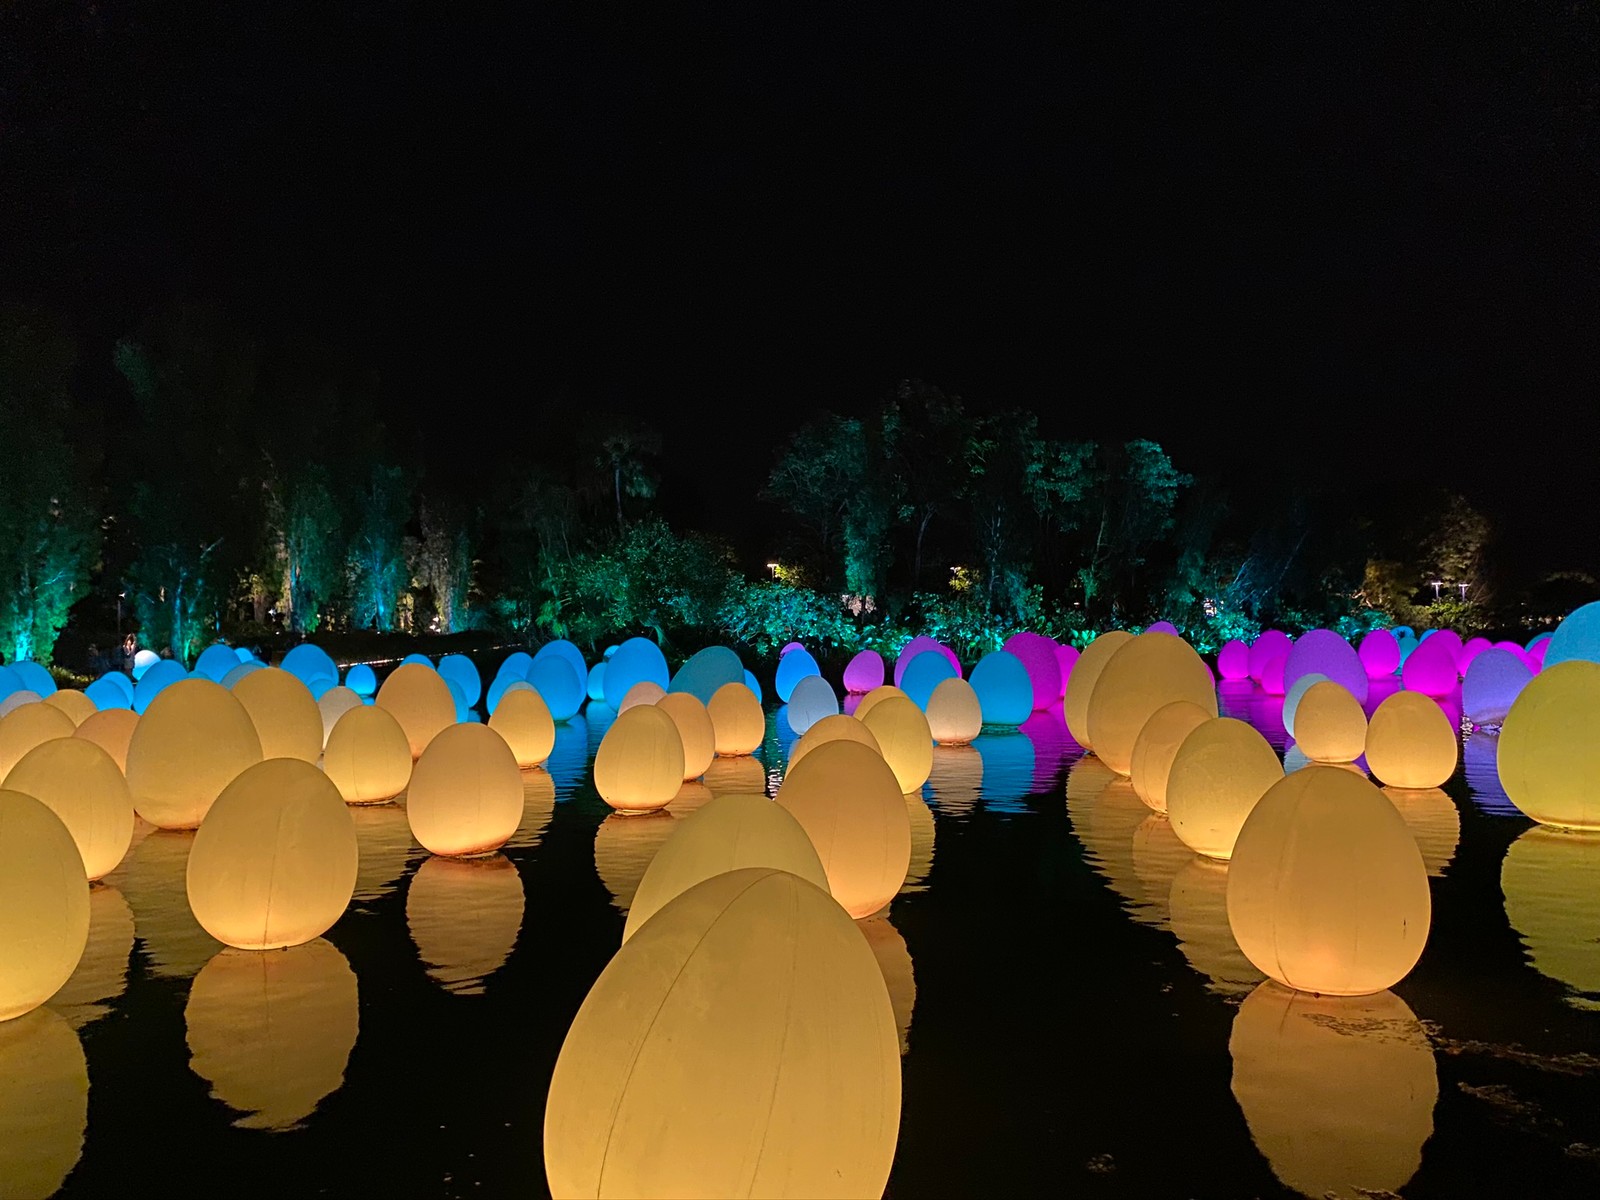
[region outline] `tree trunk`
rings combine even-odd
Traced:
[[[920,585],[923,571],[923,546],[926,530],[933,516],[933,511],[930,507],[924,514],[919,524],[915,542],[914,573],[913,577],[914,585]]]
[[[614,464],[614,488],[616,511],[619,532],[623,530],[624,526],[620,484],[621,464],[619,462]]]

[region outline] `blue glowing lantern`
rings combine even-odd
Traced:
[[[85,688],[85,694],[95,705],[98,710],[119,709],[132,709],[133,687],[127,676],[120,672],[113,671],[106,673]]]
[[[456,723],[464,723],[470,719],[471,710],[466,698],[466,694],[459,682],[445,677],[445,682],[454,703]]]
[[[0,699],[17,691],[27,690],[24,685],[22,678],[10,667],[0,666]]]
[[[513,652],[502,661],[497,669],[497,677],[504,676],[513,681],[525,679],[534,661],[534,656],[520,650]]]
[[[55,680],[45,668],[36,662],[28,660],[11,663],[11,670],[22,682],[24,688],[35,693],[42,698],[52,694],[58,689]]]
[[[588,670],[586,682],[586,692],[590,701],[604,703],[604,678],[607,665],[605,661],[601,661]]]
[[[1581,606],[1566,617],[1557,627],[1544,649],[1542,664],[1546,669],[1562,662],[1577,660],[1600,662],[1600,600]]]
[[[157,652],[147,649],[140,649],[135,654],[132,669],[132,676],[135,683],[139,682],[145,673],[162,660]]]
[[[574,672],[580,680],[586,680],[588,672],[588,665],[581,650],[569,640],[559,639],[543,645],[534,656],[535,663],[544,661],[553,656],[562,658],[572,667]],[[531,665],[524,677],[531,672]]]
[[[220,683],[224,675],[241,661],[233,648],[222,643],[214,643],[201,653],[195,664],[193,674]]]
[[[702,650],[690,657],[673,676],[668,691],[691,694],[703,704],[708,704],[712,695],[724,684],[744,681],[744,668],[737,654],[727,647],[713,646]]]
[[[1533,677],[1534,673],[1525,660],[1505,649],[1492,648],[1478,653],[1469,665],[1462,686],[1462,706],[1465,717],[1477,728],[1497,728],[1503,724],[1513,702]]]
[[[246,662],[242,662],[225,674],[221,682],[222,686],[231,690],[236,685],[238,681],[254,671],[265,669],[265,664],[253,659]]]
[[[290,649],[279,664],[281,668],[309,686],[312,680],[319,677],[329,678],[337,682],[339,675],[337,664],[322,648],[311,642],[305,642]]]
[[[376,674],[370,665],[359,663],[351,666],[346,673],[345,686],[363,697],[375,695],[377,688]]]
[[[449,654],[441,658],[437,668],[439,674],[449,682],[457,683],[468,709],[475,705],[482,695],[482,680],[477,668],[468,657],[460,654]]]
[[[568,657],[561,654],[552,654],[534,660],[526,679],[543,699],[553,721],[559,723],[571,720],[580,710],[585,696],[584,677],[579,674]]]
[[[652,682],[665,691],[670,682],[670,674],[664,655],[655,642],[643,637],[634,637],[624,642],[607,662],[604,683],[606,704],[614,710],[619,710],[628,690],[640,682]]]
[[[159,661],[147,669],[135,684],[132,708],[137,712],[144,713],[157,694],[173,683],[189,677],[180,662],[168,659]]]
[[[978,697],[984,725],[1016,727],[1028,720],[1033,710],[1033,686],[1026,669],[1016,656],[1003,649],[986,655],[973,667],[970,682]]]
[[[910,661],[902,675],[900,687],[921,710],[926,711],[934,689],[939,683],[951,678],[958,678],[956,671],[942,654],[932,651],[923,651]]]
[[[513,673],[501,672],[492,680],[485,693],[485,707],[492,718],[505,693],[519,684],[528,687],[532,687],[525,678],[519,678]]]
[[[898,687],[909,664],[918,654],[928,651],[937,651],[946,657],[958,676],[962,674],[959,660],[952,650],[935,639],[925,636],[917,636],[909,640],[897,656],[894,668],[894,684]]]
[[[775,690],[779,700],[786,703],[790,700],[793,690],[800,680],[806,677],[820,674],[820,669],[814,657],[803,646],[790,650],[781,657],[776,673]]]
[[[1285,696],[1301,676],[1314,673],[1320,674],[1346,688],[1359,704],[1365,704],[1369,693],[1369,676],[1355,649],[1340,635],[1328,629],[1311,630],[1295,641],[1284,663],[1283,684]]]
[[[405,656],[398,665],[402,666],[415,664],[425,666],[434,670],[434,664],[427,656],[419,653],[412,653]]]
[[[744,671],[743,681],[746,687],[753,693],[756,698],[758,703],[764,703],[764,698],[763,691],[759,682],[755,675],[748,669]]]
[[[804,677],[796,683],[787,706],[787,717],[790,728],[798,735],[802,735],[820,720],[839,713],[839,701],[830,684],[819,674]]]
[[[239,663],[247,663],[253,661],[256,656],[250,648],[241,646],[234,650],[235,655]]]

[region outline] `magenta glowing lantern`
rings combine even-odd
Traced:
[[[1393,633],[1386,629],[1375,629],[1363,636],[1357,650],[1358,656],[1369,679],[1382,678],[1394,675],[1400,669],[1401,659],[1400,647]]]
[[[1455,663],[1455,646],[1441,633],[1419,642],[1417,648],[1406,660],[1402,669],[1402,680],[1405,690],[1435,697],[1444,696],[1455,690],[1458,680]]]
[[[1217,672],[1225,682],[1234,682],[1250,679],[1249,660],[1249,647],[1241,640],[1235,639],[1226,643],[1217,654]]]
[[[1249,677],[1259,683],[1264,683],[1266,670],[1273,658],[1280,654],[1286,655],[1292,644],[1292,639],[1284,632],[1274,629],[1270,629],[1262,632],[1250,646],[1249,657]]]
[[[857,653],[846,666],[843,676],[843,684],[847,693],[853,695],[865,694],[882,685],[885,678],[885,663],[878,651],[867,649]]]
[[[1057,644],[1053,639],[1034,633],[1016,633],[1004,643],[1003,649],[1021,661],[1029,676],[1033,691],[1033,709],[1037,711],[1048,708],[1062,698],[1064,691],[1056,649]]]
[[[1284,682],[1288,656],[1286,651],[1275,654],[1264,666],[1260,682],[1263,691],[1269,696],[1282,697],[1286,690]]]
[[[1301,676],[1314,673],[1321,674],[1344,687],[1361,703],[1365,702],[1369,689],[1368,674],[1355,649],[1342,637],[1331,630],[1319,629],[1307,633],[1295,641],[1287,656],[1283,678],[1285,690],[1290,689]]]
[[[1170,622],[1163,620],[1150,625],[1143,631],[1147,633],[1153,632],[1164,633],[1174,636],[1181,636],[1176,626]]]
[[[1487,638],[1475,637],[1466,642],[1457,656],[1456,663],[1458,672],[1463,678],[1472,661],[1485,650],[1492,648],[1492,644]]]
[[[930,651],[935,651],[943,655],[954,668],[956,677],[963,677],[960,662],[954,651],[930,637],[919,636],[911,639],[901,651],[895,663],[894,676],[894,685],[899,688],[906,668],[917,654]]]
[[[1503,641],[1494,644],[1491,648],[1515,654],[1524,664],[1531,674],[1537,674],[1542,668],[1542,663],[1526,650],[1513,641]]]
[[[1055,651],[1062,682],[1062,694],[1064,698],[1066,687],[1072,671],[1078,660],[1080,652],[1073,646],[1057,643]]]
[[[1474,656],[1462,685],[1462,709],[1475,728],[1495,728],[1503,724],[1513,702],[1533,676],[1533,672],[1520,655],[1494,646]]]

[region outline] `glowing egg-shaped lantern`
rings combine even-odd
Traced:
[[[1032,683],[1022,662],[1006,650],[990,652],[979,660],[971,672],[970,683],[979,700],[983,724],[1014,727],[1028,720],[1032,711]]]
[[[519,768],[529,768],[541,765],[549,758],[555,743],[555,727],[551,712],[538,692],[530,687],[505,694],[488,722],[489,728],[500,734],[512,752]]]
[[[1320,629],[1310,631],[1295,641],[1288,654],[1284,665],[1283,682],[1285,692],[1303,675],[1316,673],[1342,685],[1363,705],[1366,701],[1369,684],[1367,672],[1357,653],[1343,637],[1331,630]]]
[[[1281,718],[1285,731],[1292,739],[1295,735],[1295,720],[1301,700],[1311,687],[1319,683],[1332,682],[1318,672],[1301,676],[1286,692],[1282,703]]]
[[[1547,633],[1538,635],[1530,640],[1526,645],[1525,651],[1534,662],[1541,667],[1545,664],[1545,658],[1552,635]]]
[[[20,660],[9,665],[11,672],[21,680],[23,689],[31,691],[41,698],[47,697],[57,690],[57,686],[49,671],[37,662],[30,660]]]
[[[1228,910],[1230,924],[1241,951],[1265,974],[1290,988],[1329,995],[1366,995],[1385,990],[1406,976],[1420,958],[1432,920],[1426,870],[1413,835],[1393,804],[1370,782],[1349,771],[1316,765],[1288,774],[1259,800],[1239,833],[1229,867]]]
[[[490,683],[485,692],[485,707],[488,714],[492,717],[504,693],[513,690],[534,688],[525,678],[512,673],[503,673],[497,675]]]
[[[594,759],[594,784],[599,795],[610,807],[626,812],[646,812],[664,807],[677,794],[684,779],[685,763],[684,746],[672,716],[652,705],[642,705],[620,714],[603,737]],[[727,685],[742,691],[740,685]]]
[[[337,665],[331,656],[315,643],[304,642],[289,650],[284,656],[279,667],[309,686],[313,680],[320,678],[332,678],[337,680],[339,674]]]
[[[918,636],[909,640],[902,648],[896,659],[893,675],[893,682],[896,687],[900,687],[905,670],[918,655],[925,652],[936,652],[945,657],[957,674],[961,675],[959,659],[951,649],[933,638],[925,636]]]
[[[899,685],[905,694],[924,711],[935,687],[944,680],[960,676],[943,655],[935,652],[926,651],[919,654],[907,664]]]
[[[1357,647],[1358,657],[1369,678],[1386,678],[1395,674],[1400,668],[1400,648],[1393,633],[1387,629],[1374,629],[1364,635]]]
[[[362,697],[374,696],[378,687],[376,675],[371,666],[364,663],[358,663],[351,666],[346,673],[344,686]]]
[[[1126,776],[1131,772],[1133,749],[1139,733],[1154,712],[1174,700],[1187,700],[1217,715],[1217,696],[1209,671],[1200,656],[1183,639],[1161,632],[1144,633],[1124,643],[1107,661],[1092,692],[1086,715],[1087,731],[1096,756],[1116,773]]]
[[[1144,633],[1163,633],[1175,637],[1180,636],[1180,631],[1173,623],[1165,620],[1158,620],[1145,628]]]
[[[884,760],[869,747],[841,737],[808,751],[799,763],[792,763],[775,799],[806,829],[824,868],[832,895],[852,917],[867,917],[889,905],[904,881],[910,864],[911,828],[903,793]]]
[[[1536,674],[1541,668],[1540,663],[1522,647],[1512,641],[1508,640],[1492,644],[1490,648],[1500,650],[1511,654],[1524,664],[1531,674]]]
[[[720,756],[738,756],[752,754],[760,745],[765,733],[765,720],[760,703],[747,687],[737,684],[728,684],[718,689],[706,707],[714,728],[716,753]]]
[[[1064,691],[1058,658],[1056,654],[1057,644],[1053,639],[1036,633],[1025,632],[1012,635],[1001,647],[1021,661],[1029,676],[1033,693],[1033,710],[1046,709],[1062,698]]]
[[[847,693],[854,695],[861,695],[883,685],[885,678],[885,662],[877,651],[868,649],[857,652],[847,664],[843,676],[843,684]]]
[[[605,694],[604,689],[605,662],[600,662],[591,667],[588,674],[586,684],[586,694],[591,701],[604,703]]]
[[[77,727],[74,736],[88,740],[99,746],[109,754],[120,770],[126,774],[128,746],[140,717],[129,709],[108,709],[94,714]]]
[[[1476,727],[1498,727],[1503,724],[1517,698],[1533,677],[1533,673],[1522,659],[1505,650],[1490,648],[1473,655],[1462,684],[1462,705],[1465,716]]]
[[[430,657],[420,653],[414,652],[405,656],[401,659],[400,666],[415,665],[425,667],[431,670],[435,667]]]
[[[1068,682],[1063,703],[1065,720],[1071,737],[1086,750],[1092,750],[1088,725],[1088,712],[1093,692],[1103,671],[1117,651],[1132,640],[1133,635],[1124,630],[1114,630],[1098,636],[1083,650]]]
[[[1373,713],[1366,736],[1365,759],[1368,770],[1382,783],[1396,787],[1412,789],[1441,787],[1454,771],[1458,758],[1458,738],[1448,719],[1435,701],[1415,692],[1401,691],[1384,700]]]
[[[237,682],[253,672],[265,669],[265,664],[254,660],[241,663],[226,674],[221,681],[221,685],[231,691]]]
[[[667,904],[621,948],[595,982],[567,1033],[551,1079],[544,1124],[545,1166],[552,1196],[607,1196],[748,1195],[779,1197],[880,1196],[889,1180],[900,1120],[900,1057],[895,1017],[881,973],[867,941],[822,889],[787,871],[753,867],[721,874],[692,887]]]
[[[1481,637],[1474,637],[1465,642],[1456,657],[1458,673],[1464,678],[1471,664],[1480,653],[1494,646],[1488,639]]]
[[[36,798],[9,789],[0,791],[0,1024],[41,1006],[69,979],[81,958],[88,939],[90,910],[88,881],[74,836],[56,813]]]
[[[744,671],[743,684],[751,693],[759,704],[764,703],[763,691],[759,681],[753,673],[748,669]]]
[[[906,794],[919,790],[927,780],[932,768],[932,733],[927,718],[917,706],[904,696],[888,697],[873,707],[862,720],[878,742],[883,760],[888,764],[899,783],[899,793]]]
[[[1260,683],[1263,693],[1268,696],[1283,697],[1286,691],[1285,678],[1288,657],[1286,652],[1276,654],[1270,658],[1263,669],[1263,675]]]
[[[981,731],[983,722],[981,705],[975,689],[968,681],[957,678],[946,678],[934,688],[926,708],[926,718],[934,741],[943,745],[969,744]]]
[[[1265,671],[1268,664],[1275,656],[1281,654],[1286,656],[1293,643],[1293,639],[1281,630],[1271,629],[1261,632],[1249,646],[1249,677],[1257,683],[1263,682]]]
[[[510,748],[495,730],[480,724],[452,725],[436,736],[413,768],[406,801],[408,820],[417,842],[432,853],[449,856],[484,854],[499,848],[514,833],[522,817],[523,795],[520,773]]]
[[[453,682],[459,687],[468,707],[474,706],[482,695],[482,679],[476,665],[463,654],[449,654],[441,657],[437,668],[439,675],[448,682]]]
[[[703,649],[689,658],[673,676],[668,691],[672,693],[687,693],[699,700],[702,705],[706,704],[717,689],[726,684],[744,682],[744,668],[737,654],[725,646],[714,646]]]
[[[670,674],[664,655],[656,643],[640,636],[626,640],[607,661],[603,679],[605,703],[620,711],[623,700],[636,683],[647,681],[656,684],[664,693],[670,682]]]
[[[322,752],[323,734],[322,715],[305,684],[292,674],[281,669],[267,668],[253,673],[235,685],[231,692],[250,716],[260,740],[263,758],[295,758],[314,764]]]
[[[1135,741],[1129,774],[1134,791],[1144,803],[1157,812],[1167,812],[1167,786],[1172,764],[1182,743],[1192,731],[1216,716],[1215,712],[1200,704],[1187,700],[1175,700],[1157,709],[1146,722]]]
[[[792,690],[786,712],[789,725],[797,735],[803,735],[818,721],[839,713],[839,702],[830,684],[820,674],[802,678]]]
[[[1402,668],[1402,681],[1405,690],[1427,696],[1444,696],[1453,691],[1459,679],[1453,649],[1448,640],[1441,636],[1427,639],[1406,660]]]
[[[1525,814],[1542,824],[1585,830],[1600,830],[1600,740],[1594,733],[1600,726],[1600,664],[1574,658],[1548,666],[1524,687],[1503,723],[1498,750],[1498,775],[1508,798]]]
[[[429,978],[452,995],[481,995],[487,978],[506,963],[521,929],[525,905],[523,883],[515,864],[501,853],[472,859],[431,857],[416,870],[406,894],[406,923]]]
[[[684,759],[683,780],[698,779],[705,775],[716,755],[715,730],[707,708],[692,692],[668,693],[655,706],[670,718],[676,727],[682,744]]]
[[[81,691],[74,689],[59,689],[44,697],[43,703],[58,709],[68,716],[75,728],[98,710],[97,706]]]
[[[24,685],[21,677],[10,667],[0,665],[0,697],[6,697],[15,692],[28,690]]]
[[[160,662],[163,661],[158,653],[149,649],[141,649],[135,652],[131,673],[133,680],[137,684],[146,672]]]
[[[266,950],[298,945],[323,935],[344,912],[352,897],[360,854],[354,824],[335,785],[313,765],[294,758],[272,758],[251,767],[231,783],[218,798],[196,834],[187,862],[187,892],[191,909],[202,927],[221,943],[243,949]]]
[[[141,713],[147,710],[157,695],[172,684],[188,677],[181,663],[171,659],[163,659],[156,662],[139,675],[134,688],[133,705],[134,710]]]
[[[214,643],[201,653],[196,660],[193,673],[220,683],[225,674],[240,663],[234,648],[221,643]]]
[[[813,656],[803,648],[797,647],[788,651],[781,656],[775,677],[775,691],[780,701],[788,703],[794,689],[801,680],[809,676],[820,675],[820,668]]]
[[[1575,990],[1568,1002],[1592,1010],[1600,1007],[1600,942],[1592,934],[1600,925],[1600,834],[1537,826],[1523,833],[1510,845],[1502,865],[1500,878],[1507,918],[1524,943],[1534,970]]]
[[[1432,1129],[1438,1084],[1433,1048],[1423,1027],[1403,1001],[1388,991],[1365,997],[1319,997],[1289,990],[1269,980],[1248,996],[1235,1015],[1229,1048],[1233,1063],[1232,1090],[1254,1139],[1280,1181],[1301,1195],[1346,1200],[1398,1194],[1416,1173]]]
[[[691,887],[717,875],[742,868],[763,867],[789,871],[827,892],[827,875],[808,834],[786,809],[763,796],[728,794],[712,798],[697,811],[695,821],[680,823],[655,855],[638,886],[628,912],[622,940],[626,943],[651,916]]]
[[[164,690],[138,720],[128,746],[126,772],[137,813],[150,824],[169,829],[196,828],[222,790],[248,768],[263,760],[260,738],[248,712],[231,692],[207,680],[185,679]]]
[[[429,666],[409,662],[400,666],[386,678],[377,694],[376,705],[389,711],[405,731],[413,758],[418,758],[437,735],[456,723],[456,704],[446,681]]]
[[[665,689],[651,681],[643,680],[633,685],[616,710],[619,716],[633,707],[653,705],[667,694]]]
[[[557,639],[540,647],[530,660],[522,665],[522,674],[531,679],[533,666],[553,657],[562,658],[572,669],[574,674],[581,680],[587,679],[588,666],[582,651],[571,640]],[[518,656],[514,654],[508,657],[507,664]],[[502,663],[502,671],[506,670],[506,664]]]
[[[1055,648],[1058,666],[1062,682],[1062,696],[1064,697],[1066,685],[1081,653],[1076,648],[1070,645],[1058,643]]]
[[[1185,844],[1207,857],[1225,860],[1231,858],[1240,829],[1263,793],[1284,777],[1282,764],[1266,739],[1251,726],[1234,718],[1213,718],[1191,732],[1180,746],[1167,777],[1167,809],[1174,831]]]
[[[112,709],[132,709],[132,686],[121,672],[108,672],[89,684],[85,691],[85,696],[93,702],[100,711]]]
[[[1230,682],[1244,681],[1250,679],[1249,664],[1249,646],[1237,638],[1226,643],[1218,653],[1217,664],[1217,672],[1222,680]]]
[[[1542,661],[1546,668],[1573,660],[1600,662],[1600,600],[1578,607],[1562,621],[1548,640]]]
[[[344,714],[354,708],[365,706],[361,697],[350,688],[342,686],[336,686],[323,694],[316,702],[322,725],[322,740],[324,748],[334,726]]]
[[[42,698],[39,694],[27,689],[21,689],[8,693],[0,702],[0,718],[3,718],[17,709],[26,706],[39,706],[42,702]]]
[[[96,880],[113,870],[128,851],[134,827],[133,799],[121,770],[107,752],[92,741],[74,736],[45,741],[23,756],[4,779],[4,789],[34,797],[56,814],[68,829],[80,853],[87,879]]]
[[[793,743],[790,748],[787,767],[790,771],[807,754],[824,744],[838,740],[852,741],[866,747],[881,758],[881,749],[874,735],[858,717],[841,714],[824,718]]]
[[[405,789],[411,778],[413,764],[409,743],[398,721],[385,709],[364,705],[344,713],[330,732],[323,759],[323,769],[347,804],[373,804],[391,800]]]
[[[1296,714],[1294,736],[1298,746],[1312,762],[1331,764],[1351,763],[1365,752],[1367,721],[1361,707],[1345,688],[1331,680],[1313,684],[1302,696]]]
[[[57,708],[40,702],[35,702],[18,707],[0,718],[0,782],[4,779],[22,758],[40,744],[55,739],[72,737],[77,728],[66,714]]]

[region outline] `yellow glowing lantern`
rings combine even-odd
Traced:
[[[1440,877],[1453,858],[1460,839],[1460,814],[1451,798],[1441,789],[1403,789],[1387,787],[1382,790],[1397,810],[1413,836],[1429,876]]]
[[[1083,650],[1073,667],[1067,682],[1063,700],[1064,715],[1071,737],[1086,750],[1092,750],[1088,720],[1088,714],[1093,692],[1101,675],[1113,656],[1126,644],[1132,640],[1133,635],[1124,630],[1115,630],[1100,635]]]
[[[968,744],[981,733],[982,713],[977,694],[968,681],[958,678],[947,678],[936,685],[928,703],[926,718],[934,741],[944,745]]]
[[[320,936],[341,916],[353,896],[359,853],[354,825],[336,787],[315,767],[296,758],[267,759],[241,774],[218,798],[197,833],[187,862],[187,892],[192,912],[205,930],[226,945],[255,951],[299,945]]]
[[[790,748],[787,769],[791,770],[807,754],[819,746],[837,740],[853,741],[867,747],[881,756],[881,749],[874,735],[857,716],[835,714],[824,718],[793,742]]]
[[[897,1029],[901,1055],[909,1053],[909,1034],[914,1010],[916,993],[913,962],[904,938],[885,916],[858,922],[857,927],[865,938],[884,979]]]
[[[1235,1016],[1229,1047],[1233,1062],[1232,1090],[1257,1145],[1282,1183],[1307,1196],[1353,1199],[1399,1193],[1417,1171],[1424,1143],[1431,1137],[1438,1084],[1432,1045],[1411,1010],[1390,991],[1362,997],[1316,997],[1266,982],[1245,999]]]
[[[435,736],[456,723],[455,702],[444,679],[429,666],[418,663],[401,664],[385,680],[377,694],[375,705],[386,709],[396,718],[407,736],[413,759],[418,759]]]
[[[594,784],[599,795],[610,807],[626,812],[643,812],[662,808],[674,798],[684,780],[685,758],[683,743],[672,716],[652,705],[640,705],[619,716],[603,737],[594,759]]]
[[[715,732],[715,751],[717,755],[732,757],[752,754],[760,745],[765,733],[765,719],[760,703],[748,687],[741,683],[730,683],[720,686],[706,707]]]
[[[832,895],[852,917],[867,917],[881,910],[892,901],[906,877],[910,861],[911,831],[903,794],[886,762],[863,745],[840,739],[818,747],[789,771],[775,799],[805,828],[823,866]]]
[[[72,720],[74,727],[81,725],[87,718],[95,714],[98,710],[94,702],[78,689],[59,689],[44,698],[43,703],[59,709]]]
[[[519,767],[526,768],[542,765],[550,757],[555,741],[555,726],[549,708],[536,690],[506,691],[488,721],[489,727],[499,733],[510,748]]]
[[[1382,783],[1400,788],[1421,789],[1440,787],[1454,773],[1458,756],[1458,736],[1436,700],[1417,692],[1401,691],[1386,698],[1373,713],[1365,740],[1365,757],[1368,770]]]
[[[9,773],[26,754],[42,743],[54,739],[71,737],[77,729],[70,717],[60,709],[41,703],[31,703],[17,708],[0,719],[0,780],[4,780]]]
[[[359,694],[345,686],[332,687],[316,700],[322,726],[322,746],[325,748],[333,728],[345,713],[359,707],[364,707],[364,702]]]
[[[154,699],[136,725],[128,746],[126,771],[137,814],[158,828],[197,828],[220,792],[246,769],[262,760],[261,741],[249,714],[234,695],[217,683],[190,677],[167,686]]]
[[[347,804],[373,804],[391,800],[407,787],[413,770],[410,744],[398,721],[386,709],[364,705],[341,715],[330,734],[323,758],[323,768]]]
[[[413,769],[406,801],[408,821],[419,844],[434,854],[454,856],[484,855],[501,847],[516,829],[522,817],[523,797],[521,777],[511,749],[496,731],[480,724],[466,723],[450,726],[433,738]]]
[[[1527,948],[1532,967],[1542,975],[1575,989],[1567,1001],[1577,1007],[1600,1012],[1600,941],[1594,934],[1600,927],[1600,834],[1539,826],[1527,830],[1510,845],[1502,864],[1500,879],[1507,918]]]
[[[1231,718],[1215,718],[1196,728],[1182,743],[1169,772],[1167,788],[1168,813],[1175,833],[1187,846],[1208,857],[1224,860],[1230,859],[1239,830],[1262,795],[1284,777],[1281,762],[1266,739],[1247,723]]]
[[[287,671],[269,667],[248,673],[232,686],[232,693],[250,716],[259,736],[264,759],[291,758],[314,764],[322,752],[323,736],[322,715],[306,684]]]
[[[1188,700],[1176,700],[1155,710],[1135,740],[1130,766],[1130,778],[1134,791],[1145,804],[1157,812],[1167,812],[1167,786],[1172,764],[1183,742],[1192,731],[1216,716],[1215,712]]]
[[[130,709],[109,709],[94,713],[77,726],[74,736],[88,740],[104,749],[117,764],[119,769],[126,773],[128,747],[140,717]]]
[[[1600,664],[1576,659],[1549,666],[1527,683],[1513,703],[1501,731],[1498,748],[1498,774],[1507,796],[1523,813],[1543,824],[1586,830],[1600,830],[1600,718]]]
[[[48,1001],[49,1008],[63,1016],[75,1030],[107,1015],[111,1010],[109,1003],[126,990],[130,959],[135,939],[134,914],[118,888],[100,882],[90,888],[90,922],[85,950],[71,977]]]
[[[125,778],[110,755],[93,742],[75,736],[46,741],[25,755],[4,780],[4,788],[37,798],[59,816],[71,834],[82,857],[87,879],[99,879],[114,869],[126,854],[132,839],[134,820],[132,797]]]
[[[864,721],[866,715],[871,709],[884,700],[895,697],[906,697],[906,693],[896,686],[885,684],[875,688],[863,695],[857,705],[853,714],[856,719]]]
[[[68,980],[81,958],[87,942],[89,922],[89,885],[74,838],[60,818],[40,801],[12,790],[0,790],[0,1023],[11,1020],[41,1005]]]
[[[521,877],[514,864],[501,853],[478,859],[430,858],[420,866],[411,881],[406,898],[406,922],[428,976],[444,990],[458,995],[482,995],[486,978],[505,963],[518,939],[524,912],[524,893]]]
[[[763,796],[729,794],[708,801],[692,822],[681,822],[654,857],[642,878],[629,909],[622,940],[626,942],[651,916],[689,888],[715,875],[746,867],[770,867],[791,872],[827,891],[828,884],[823,866],[804,828],[781,806]]]
[[[570,1027],[553,1073],[545,1110],[544,1143],[547,1178],[553,1197],[651,1197],[705,1195],[823,1198],[881,1196],[894,1158],[900,1115],[900,1064],[894,1015],[882,975],[865,938],[821,889],[783,870],[748,868],[715,876],[677,897],[623,946],[597,979]]]
[[[618,715],[634,707],[642,705],[654,705],[667,694],[665,689],[652,681],[641,680],[630,687],[617,708]]]
[[[1314,684],[1302,694],[1295,716],[1295,743],[1311,762],[1329,764],[1351,763],[1365,752],[1367,737],[1367,721],[1361,706],[1350,692],[1337,682],[1325,680]]]
[[[1217,697],[1211,674],[1201,657],[1181,638],[1162,632],[1144,633],[1122,643],[1104,665],[1091,691],[1085,715],[1085,726],[1096,756],[1119,775],[1130,776],[1134,746],[1141,731],[1154,712],[1173,701],[1186,700],[1205,710],[1208,716],[1217,716]],[[1081,659],[1073,674],[1081,669]]]
[[[266,955],[231,948],[220,951],[192,981],[185,1012],[191,1071],[210,1083],[213,1096],[241,1115],[233,1124],[243,1129],[289,1130],[311,1114],[320,1100],[341,1088],[346,1066],[359,1030],[359,996],[356,976],[341,952],[325,940],[321,939]]]
[[[1230,925],[1241,950],[1264,973],[1288,987],[1328,995],[1366,995],[1384,990],[1405,977],[1420,957],[1430,929],[1431,904],[1425,868],[1413,837],[1392,803],[1372,783],[1337,768],[1313,765],[1284,777],[1259,800],[1239,834],[1229,869],[1228,912]]]
[[[873,707],[863,722],[879,744],[883,760],[889,765],[895,776],[902,794],[920,790],[932,771],[932,735],[927,718],[908,697],[890,697]]]
[[[637,814],[612,813],[600,823],[595,835],[594,854],[597,875],[613,899],[614,906],[625,913],[630,908],[639,884],[655,855],[674,831],[678,823],[674,813],[669,809]]]
[[[89,1082],[86,1061],[78,1035],[60,1015],[43,1008],[13,1021],[0,1022],[0,1197],[49,1197],[59,1190],[81,1156],[87,1124]]]
[[[716,754],[715,741],[715,729],[706,706],[693,694],[686,692],[665,694],[655,706],[669,716],[677,727],[684,752],[684,780],[700,779],[710,767]]]

